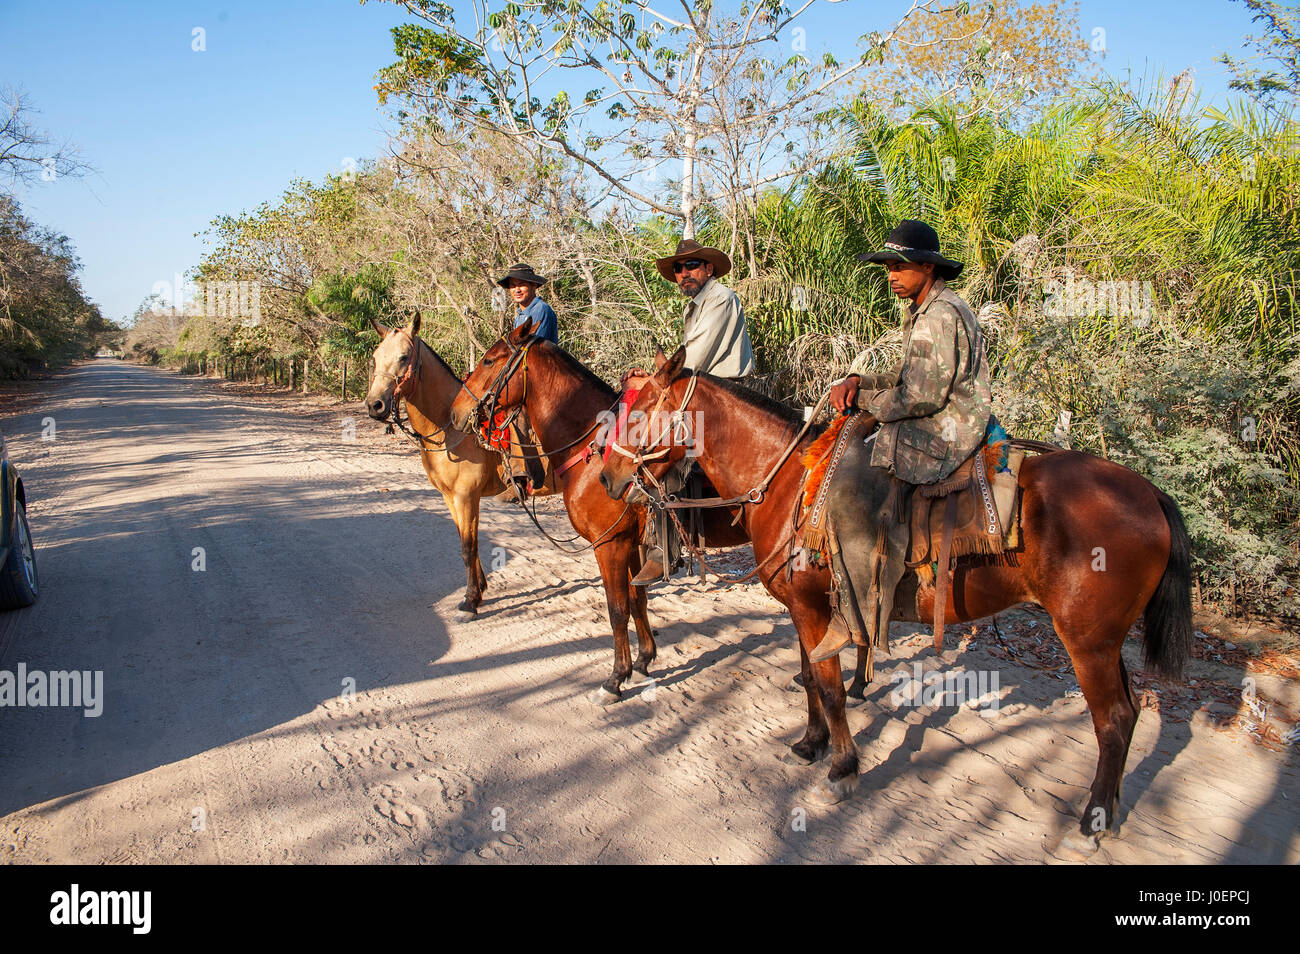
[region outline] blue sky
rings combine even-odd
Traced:
[[[86,178],[40,183],[17,192],[30,219],[70,235],[84,264],[83,285],[110,319],[127,318],[158,283],[197,264],[204,244],[196,237],[216,215],[237,213],[278,197],[291,179],[342,171],[345,159],[375,156],[384,149],[390,127],[373,94],[374,73],[393,60],[390,28],[404,20],[404,10],[391,4],[342,0],[229,0],[219,3],[0,1],[0,84],[21,87],[40,112],[37,122],[57,139],[70,138],[98,172]],[[1223,68],[1212,60],[1223,49],[1237,50],[1244,34],[1254,32],[1242,5],[1224,0],[1080,0],[1080,23],[1086,37],[1098,26],[1105,30],[1107,53],[1102,66],[1113,75],[1173,74],[1191,66],[1205,96],[1221,97],[1226,86]],[[842,57],[852,56],[857,35],[887,27],[907,8],[907,0],[819,0],[804,22],[810,54],[828,47]],[[205,30],[206,51],[191,49],[195,27]]]

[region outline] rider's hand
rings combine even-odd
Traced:
[[[857,375],[850,375],[842,381],[834,385],[831,390],[830,399],[831,406],[836,410],[846,414],[855,408],[854,403],[861,378]]]
[[[632,378],[648,377],[652,376],[651,372],[645,370],[639,367],[634,367],[623,374],[620,380],[620,390],[626,389],[628,383]]]

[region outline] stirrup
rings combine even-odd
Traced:
[[[527,501],[529,494],[527,489],[526,478],[510,478],[506,483],[505,489],[495,497],[495,499],[510,502],[516,502],[522,505]]]

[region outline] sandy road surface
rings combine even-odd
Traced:
[[[480,619],[455,620],[464,579],[453,526],[410,451],[350,407],[241,394],[219,383],[101,360],[81,366],[3,427],[28,484],[43,590],[38,605],[0,620],[0,669],[104,671],[103,715],[53,708],[0,708],[0,859],[19,862],[725,861],[1043,861],[1084,800],[1096,752],[1083,700],[1066,695],[1071,681],[993,658],[980,644],[935,659],[924,638],[902,639],[882,666],[870,701],[849,713],[866,769],[854,798],[833,810],[814,807],[803,794],[826,767],[798,768],[776,758],[802,732],[803,700],[785,689],[797,661],[790,622],[757,586],[707,592],[682,582],[654,591],[650,609],[662,640],[654,687],[605,710],[587,700],[611,662],[603,597],[592,557],[557,554],[505,505],[488,503],[481,544],[491,583]],[[1294,750],[1267,751],[1237,732],[1142,713],[1128,766],[1122,834],[1108,838],[1092,862],[1300,861],[1300,779]],[[896,707],[890,670],[920,662],[928,668],[997,670],[1002,698],[993,718],[964,707]],[[55,417],[57,439],[41,441],[41,420]],[[206,571],[192,570],[194,547],[205,548]],[[343,416],[355,418],[357,440],[347,442]],[[340,698],[345,679],[355,679],[356,699]]]

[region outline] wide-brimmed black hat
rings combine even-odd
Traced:
[[[922,222],[915,220],[903,220],[890,234],[882,250],[857,256],[861,262],[884,263],[892,261],[921,262],[933,262],[936,266],[936,274],[946,280],[957,278],[965,264],[947,258],[940,254],[938,236],[934,229]]]
[[[712,263],[714,267],[713,278],[719,278],[725,275],[731,270],[732,264],[728,256],[718,248],[703,246],[691,239],[683,239],[677,244],[676,251],[673,255],[657,259],[656,265],[661,275],[670,282],[676,281],[673,269],[673,263],[695,259]]]
[[[536,274],[530,265],[521,263],[512,266],[506,274],[496,281],[496,285],[503,286],[508,281],[514,279],[541,286],[549,280]]]

